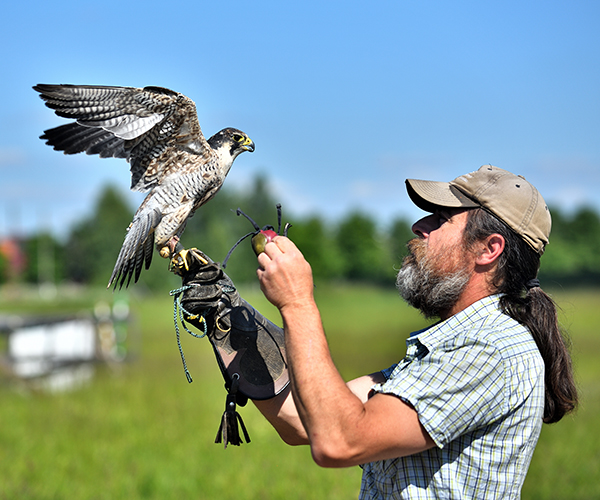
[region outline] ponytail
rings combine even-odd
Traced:
[[[540,287],[537,279],[540,257],[527,243],[493,215],[478,207],[470,211],[465,232],[465,240],[468,249],[476,242],[494,233],[502,235],[505,241],[505,247],[499,259],[492,285],[501,296],[500,305],[503,312],[529,329],[545,364],[545,404],[543,422],[548,423],[557,422],[566,414],[574,410],[577,405],[578,397],[573,374],[568,340],[559,327],[556,304]]]

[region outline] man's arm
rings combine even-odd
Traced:
[[[331,358],[317,307],[313,295],[312,273],[309,265],[294,244],[286,237],[278,237],[266,245],[265,252],[258,256],[259,268],[257,273],[264,295],[280,310],[286,334],[286,350],[291,383],[292,407],[288,396],[282,396],[281,404],[274,403],[278,411],[267,411],[267,417],[290,443],[309,442],[314,459],[319,465],[331,467],[358,465],[370,461],[408,455],[433,447],[434,443],[420,423],[416,411],[396,396],[379,394],[367,399],[364,388],[368,382],[360,378],[349,384],[344,383]],[[294,429],[295,438],[287,433]]]
[[[291,386],[289,386],[275,397],[267,400],[254,400],[253,402],[266,419],[270,422],[277,431],[284,442],[290,445],[305,445],[310,444],[306,431],[301,421],[291,393]],[[374,374],[363,376],[348,382],[347,386],[364,404],[368,399],[368,394],[373,384],[384,382],[384,378],[382,372],[376,372]]]

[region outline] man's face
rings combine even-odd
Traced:
[[[442,209],[416,222],[412,228],[417,237],[408,243],[409,255],[404,259],[402,267],[398,274],[396,284],[401,296],[411,305],[417,308],[428,318],[438,317],[445,318],[461,296],[472,274],[472,255],[466,251],[463,239],[463,233],[466,225],[468,212],[464,210],[452,209]]]

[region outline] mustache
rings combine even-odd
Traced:
[[[410,255],[420,254],[426,251],[427,245],[426,240],[421,238],[415,237],[407,242],[407,247]]]
[[[427,245],[424,240],[417,237],[412,239],[407,242],[406,246],[408,250],[408,254],[404,258],[402,264],[403,266],[409,264],[417,264],[417,262],[422,261],[424,256],[425,256]]]

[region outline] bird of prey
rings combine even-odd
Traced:
[[[131,190],[149,192],[137,211],[128,229],[108,285],[129,286],[132,276],[137,283],[143,264],[147,270],[150,265],[154,246],[164,258],[172,257],[187,220],[199,207],[210,200],[220,189],[236,157],[244,151],[255,151],[254,143],[245,133],[233,128],[225,128],[206,140],[201,131],[194,102],[183,94],[161,87],[134,88],[130,87],[37,84],[34,88],[45,102],[58,116],[75,120],[67,124],[47,130],[40,138],[56,150],[69,154],[82,153],[97,154],[102,158],[110,157],[123,158],[129,163],[132,178]]]

